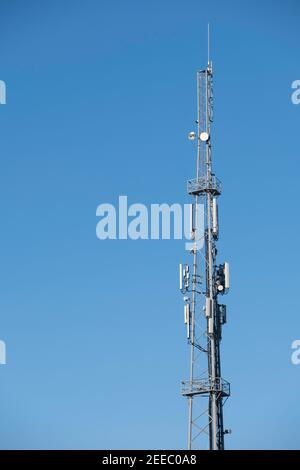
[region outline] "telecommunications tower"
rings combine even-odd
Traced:
[[[194,198],[191,207],[191,242],[189,250],[192,256],[191,268],[188,264],[180,264],[180,289],[184,297],[184,318],[190,350],[190,367],[189,380],[182,382],[182,395],[188,398],[188,449],[201,448],[208,448],[212,450],[224,450],[224,435],[231,431],[223,429],[223,407],[230,394],[230,384],[221,377],[220,346],[223,326],[226,322],[226,306],[219,300],[229,291],[229,263],[218,264],[216,243],[219,237],[218,208],[218,198],[221,193],[221,183],[213,172],[212,157],[211,125],[213,121],[213,72],[212,63],[208,53],[208,64],[206,68],[197,72],[197,132],[189,132],[189,139],[197,143],[196,178],[188,181],[187,186],[188,194]]]

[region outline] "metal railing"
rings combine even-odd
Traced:
[[[221,378],[212,379],[208,378],[202,379],[196,379],[191,382],[187,381],[182,382],[182,386],[181,391],[182,395],[187,396],[203,394],[209,394],[210,392],[214,392],[221,393],[223,397],[230,395],[230,386],[229,382]]]
[[[187,185],[187,189],[189,194],[197,194],[210,191],[213,195],[220,195],[221,193],[221,182],[216,176],[212,175],[210,179],[207,179],[206,176],[202,176],[196,179],[188,180]]]

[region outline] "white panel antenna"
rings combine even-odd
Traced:
[[[226,262],[224,264],[224,270],[225,284],[225,288],[227,291],[230,287],[230,277],[229,264],[230,263]]]
[[[213,233],[214,239],[216,239],[217,240],[219,236],[219,231],[218,214],[218,210],[217,199],[215,198],[213,198],[212,204],[213,222]]]

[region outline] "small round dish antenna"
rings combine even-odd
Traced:
[[[209,139],[209,134],[206,132],[201,132],[200,136],[200,140],[203,142],[207,142]]]
[[[192,131],[193,132],[189,132],[188,137],[189,140],[194,141],[196,138],[196,133]]]

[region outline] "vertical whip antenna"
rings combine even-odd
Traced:
[[[207,32],[207,37],[208,35],[207,39],[208,53],[208,66],[210,63],[210,23],[208,23]]]

